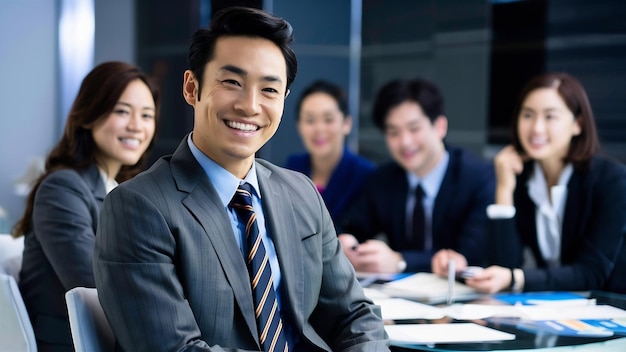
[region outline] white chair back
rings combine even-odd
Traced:
[[[19,283],[19,272],[21,268],[24,245],[24,235],[18,238],[14,238],[8,234],[0,234],[0,272],[14,277],[15,281]]]
[[[33,352],[37,351],[36,342],[33,329],[20,292],[14,277],[0,272],[0,351],[10,351],[19,352],[24,351],[29,352]]]
[[[65,297],[67,304],[72,337],[76,352],[106,352],[115,350],[115,339],[98,299],[97,289],[93,288],[77,287],[66,292]]]

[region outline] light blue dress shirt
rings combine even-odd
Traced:
[[[205,172],[218,194],[223,205],[229,216],[235,237],[243,257],[244,251],[245,226],[239,221],[235,211],[229,204],[240,184],[246,182],[251,185],[256,193],[252,195],[252,203],[256,216],[258,229],[264,245],[271,267],[274,287],[279,304],[281,303],[279,286],[281,279],[281,272],[274,245],[266,229],[260,191],[256,173],[256,163],[254,162],[251,169],[244,180],[239,179],[205,155],[193,142],[190,134],[188,138],[188,143],[190,150]]]

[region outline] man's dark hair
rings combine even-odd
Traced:
[[[380,130],[385,131],[385,122],[389,111],[405,102],[414,102],[418,104],[424,113],[432,123],[438,117],[444,114],[444,99],[438,87],[433,83],[427,80],[420,78],[412,79],[399,79],[391,81],[383,86],[378,92],[373,109],[373,122]]]
[[[215,14],[208,27],[197,30],[192,37],[188,55],[189,68],[193,73],[198,83],[198,101],[200,96],[204,71],[207,63],[214,58],[214,52],[217,39],[223,36],[240,36],[264,38],[273,42],[279,47],[285,59],[287,68],[287,81],[286,88],[288,89],[295,78],[297,71],[297,60],[294,52],[289,45],[293,40],[293,30],[291,25],[285,20],[258,9],[235,6],[221,10]]]

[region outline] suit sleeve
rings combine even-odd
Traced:
[[[161,213],[147,198],[137,192],[119,186],[107,196],[102,210],[94,254],[94,270],[100,301],[119,344],[127,351],[236,351],[218,346],[210,346],[200,338],[201,334],[191,309],[187,302],[176,272],[176,245],[174,236]]]
[[[95,287],[92,264],[97,206],[91,191],[82,178],[75,171],[65,170],[60,172],[52,173],[40,184],[35,197],[33,213],[33,225],[34,231],[50,264],[66,290],[79,286]]]
[[[494,201],[494,191],[495,187],[493,167],[486,165],[480,169],[481,173],[477,174],[477,181],[471,189],[472,194],[469,202],[467,205],[467,215],[458,235],[458,246],[456,250],[465,256],[469,265],[485,266],[487,263],[487,247],[485,244],[488,237],[488,219],[486,213],[486,207]]]
[[[311,317],[313,326],[318,333],[326,341],[333,351],[389,351],[387,337],[381,317],[380,307],[372,304],[371,300],[365,296],[361,287],[357,280],[353,267],[343,253],[335,231],[333,223],[328,212],[324,206],[323,200],[318,195],[318,201],[320,205],[322,236],[322,282],[317,305]]]
[[[378,227],[376,220],[377,212],[375,208],[375,201],[372,192],[371,182],[369,181],[362,186],[362,191],[359,195],[346,210],[341,222],[337,227],[337,233],[348,233],[353,235],[359,242],[363,242],[374,237],[376,235],[370,232]]]

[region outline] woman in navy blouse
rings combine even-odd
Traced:
[[[346,209],[356,197],[365,179],[375,167],[373,163],[349,150],[345,144],[345,138],[350,132],[352,125],[352,120],[347,110],[347,104],[344,91],[338,86],[329,82],[319,80],[313,83],[304,90],[297,105],[297,127],[307,152],[289,156],[285,166],[290,169],[301,172],[309,176],[317,187],[323,198],[334,222],[338,225]]]

